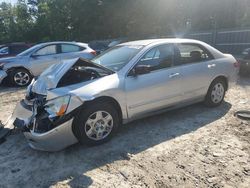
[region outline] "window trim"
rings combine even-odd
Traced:
[[[175,53],[179,51],[176,49],[180,49],[178,47],[178,45],[191,45],[199,47],[199,48],[208,54],[210,58],[204,61],[196,62],[185,64],[176,64],[176,57],[174,63],[174,67],[181,66],[185,66],[189,65],[198,64],[209,61],[214,60],[215,58],[209,50],[200,44],[188,42],[187,43],[183,42],[179,43],[175,43],[174,46]]]
[[[159,44],[154,46],[149,49],[146,50],[136,61],[133,65],[134,66],[130,66],[133,67],[129,69],[125,75],[125,77],[132,77],[134,76],[130,75],[130,72],[133,70],[143,57],[144,56],[151,50],[160,46],[166,45],[170,45],[172,48],[174,53],[175,51],[175,43],[161,43],[163,44]],[[148,74],[158,72],[164,70],[170,69],[175,67],[173,63],[174,61],[175,63],[175,55],[173,55],[173,61],[171,67],[167,67],[162,69],[155,70],[148,73]]]

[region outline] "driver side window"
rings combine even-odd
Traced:
[[[52,55],[57,53],[56,50],[56,45],[51,45],[47,46],[39,50],[32,55],[41,56],[48,55]]]
[[[173,46],[170,44],[166,44],[168,45],[163,45],[156,47],[152,49],[144,55],[138,63],[137,66],[140,65],[150,66],[150,71],[158,70],[168,68],[172,66],[173,65],[174,51]]]

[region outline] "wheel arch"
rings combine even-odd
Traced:
[[[224,89],[228,90],[228,85],[229,87],[228,83],[228,79],[227,76],[223,75],[219,75],[215,77],[211,82],[209,88],[214,81],[219,79],[224,81],[226,85],[226,88]]]
[[[13,70],[18,69],[23,69],[29,72],[31,76],[34,76],[32,72],[27,68],[23,66],[14,66],[16,67],[12,67],[6,70],[6,73],[9,75]]]
[[[98,97],[92,100],[88,101],[85,102],[82,107],[85,107],[92,104],[93,103],[98,102],[96,103],[101,102],[110,102],[116,109],[118,113],[119,117],[120,124],[122,124],[123,117],[123,113],[121,107],[119,103],[115,98],[108,96],[100,96],[102,97]]]

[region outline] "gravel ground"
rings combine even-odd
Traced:
[[[220,107],[211,109],[199,104],[140,120],[121,127],[116,137],[108,143],[95,147],[88,147],[77,144],[62,151],[53,153],[35,151],[28,147],[26,140],[22,134],[11,135],[0,147],[0,187],[107,187],[233,187],[246,188],[250,187],[250,122],[237,119],[233,115],[236,110],[250,109],[250,79],[240,79],[235,87],[228,92],[225,101]],[[10,115],[16,104],[24,95],[24,89],[13,89],[0,87],[0,119],[4,121]]]

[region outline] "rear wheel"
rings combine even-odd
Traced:
[[[210,86],[205,99],[205,104],[210,107],[215,107],[220,105],[223,101],[225,96],[226,90],[226,84],[224,80],[222,79],[215,79]]]
[[[10,74],[10,78],[13,85],[21,87],[29,85],[31,81],[32,77],[30,73],[25,69],[19,68],[21,69],[14,69]]]
[[[106,142],[110,140],[115,133],[118,127],[119,121],[119,117],[117,112],[115,108],[112,104],[113,103],[105,102],[102,102],[98,103],[94,103],[85,107],[73,121],[73,131],[75,135],[82,144],[93,145],[98,145]]]

